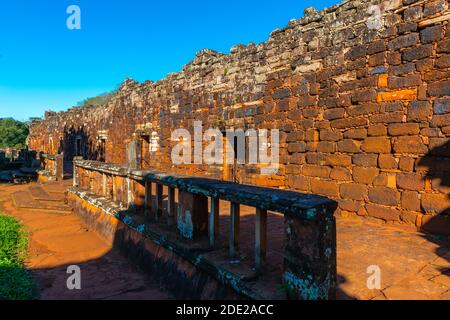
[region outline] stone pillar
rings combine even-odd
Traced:
[[[208,201],[207,197],[201,195],[197,195],[184,191],[180,190],[178,198],[177,219],[177,226],[180,233],[183,237],[190,239],[197,239],[200,237],[208,235]]]
[[[132,140],[126,147],[127,159],[128,165],[130,169],[140,169],[141,163],[141,145],[140,141],[136,140]]]
[[[64,178],[64,156],[63,154],[59,154],[55,156],[55,166],[56,180],[58,181],[62,181]]]
[[[288,294],[290,299],[311,300],[331,300],[336,298],[336,280],[337,276],[336,261],[336,224],[333,214],[336,207],[330,206],[327,213],[317,214],[314,219],[307,220],[285,215],[285,230],[286,234],[284,260],[283,281],[289,289]]]
[[[77,156],[73,158],[73,185],[74,187],[78,187],[79,185],[79,174],[77,166],[75,164],[76,161],[80,161],[83,160],[83,157]]]

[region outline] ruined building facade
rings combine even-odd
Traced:
[[[33,122],[29,139],[29,148],[49,154],[63,153],[67,161],[75,156],[115,163],[127,163],[127,146],[135,146],[139,155],[138,167],[222,179],[324,195],[338,200],[340,214],[367,216],[391,222],[406,223],[434,231],[449,233],[450,183],[450,15],[447,0],[419,1],[412,0],[374,1],[347,1],[322,11],[307,9],[302,19],[290,21],[287,27],[274,31],[265,43],[234,46],[229,55],[203,49],[183,70],[155,83],[126,80],[109,104],[98,107],[73,108],[65,112],[47,113],[44,120]],[[204,128],[280,129],[280,166],[278,172],[270,175],[260,175],[261,166],[252,164],[240,165],[174,165],[171,160],[171,150],[177,142],[170,138],[173,129],[184,128],[192,132],[195,120],[201,120]]]

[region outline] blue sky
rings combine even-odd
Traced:
[[[182,1],[108,0],[16,0],[0,2],[0,117],[13,117],[20,120],[26,120],[30,117],[41,117],[46,110],[60,111],[69,108],[85,98],[113,90],[128,76],[139,81],[162,79],[170,72],[179,71],[182,66],[194,58],[196,52],[204,48],[208,48],[227,53],[234,44],[254,42],[258,43],[266,40],[272,30],[285,26],[290,19],[302,17],[304,8],[310,6],[322,9],[341,1],[338,0],[279,0],[258,0],[229,0],[221,2],[210,0]],[[66,10],[69,5],[78,5],[81,10],[81,30],[69,30],[66,26],[67,15]]]

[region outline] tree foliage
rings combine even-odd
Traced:
[[[81,106],[98,106],[107,104],[112,98],[114,96],[115,92],[110,92],[108,93],[104,93],[98,96],[94,97],[88,98],[84,100],[77,105]]]
[[[13,147],[21,147],[26,145],[26,140],[29,133],[28,124],[15,120],[11,118],[0,118],[0,148]]]

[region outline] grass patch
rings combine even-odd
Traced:
[[[26,256],[28,241],[28,236],[23,227],[24,226],[12,217],[0,213],[0,300],[28,300],[33,299],[33,282],[30,274],[24,267],[24,260]]]

